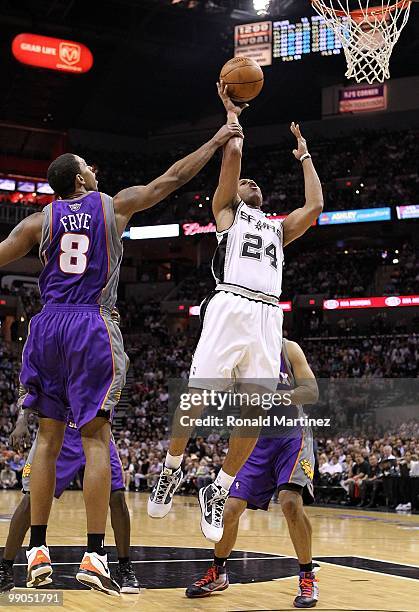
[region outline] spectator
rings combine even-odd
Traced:
[[[0,471],[0,484],[3,489],[10,489],[14,488],[17,484],[17,480],[16,473],[12,470],[10,466],[6,464],[4,468]]]
[[[156,458],[153,458],[147,474],[147,485],[151,490],[155,484],[156,483],[160,473],[162,469],[162,462],[160,461]]]
[[[366,507],[373,508],[377,507],[377,498],[383,487],[382,474],[378,461],[377,455],[371,454],[369,458],[369,472],[368,476],[359,482],[360,494],[361,502],[357,505],[360,507]]]
[[[211,472],[206,459],[203,458],[199,463],[199,466],[196,472],[197,484],[197,489],[199,489],[206,486],[212,482]]]
[[[355,505],[356,500],[359,496],[360,487],[362,483],[362,481],[368,477],[370,472],[370,467],[368,462],[363,457],[362,453],[358,452],[355,456],[355,463],[352,467],[352,472],[351,477],[347,478],[343,483],[343,485],[347,490],[349,498],[348,505]]]

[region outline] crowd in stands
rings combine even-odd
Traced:
[[[406,295],[419,294],[419,249],[407,243],[397,249],[385,250],[377,248],[350,249],[344,248],[326,248],[300,251],[297,247],[292,245],[285,253],[281,299],[286,300],[291,299],[297,294],[322,294],[329,298],[358,297],[368,295],[377,295],[377,291],[382,295]],[[195,301],[198,305],[215,287],[210,262],[192,270],[166,299],[173,300]],[[388,271],[388,280],[382,288],[376,286],[375,273],[384,266]]]
[[[334,139],[316,138],[309,139],[310,150],[324,187],[325,210],[340,210],[399,204],[417,204],[419,192],[419,175],[416,161],[419,156],[418,135],[415,131],[360,131],[350,136],[338,136]],[[301,172],[292,154],[293,142],[291,136],[272,147],[253,147],[245,141],[243,161],[243,174],[249,176],[258,182],[264,194],[266,212],[288,212],[304,203],[304,186]],[[144,184],[165,171],[170,164],[191,151],[192,147],[173,147],[164,152],[164,162],[161,154],[131,153],[86,150],[79,152],[88,162],[94,164],[98,170],[99,187],[102,191],[113,195],[123,188],[135,184]],[[220,165],[219,159],[216,155],[196,178],[162,204],[141,214],[141,224],[168,223],[178,221],[196,220],[205,223],[212,219],[210,200],[217,184]]]
[[[410,244],[405,243],[397,255],[398,260],[397,265],[392,268],[390,276],[384,290],[384,295],[410,295],[419,293],[419,249]]]
[[[419,191],[419,176],[416,161],[419,155],[417,134],[413,131],[381,132],[367,131],[332,139],[313,138],[309,142],[314,161],[325,188],[325,210],[340,210],[383,205],[417,203]],[[245,142],[242,173],[256,180],[265,194],[265,212],[287,212],[304,203],[304,186],[301,174],[292,154],[293,141],[289,138],[279,142],[275,147],[252,147]],[[99,170],[100,188],[111,194],[131,184],[140,184],[152,179],[166,169],[168,165],[191,150],[179,148],[164,152],[166,165],[162,166],[161,155],[118,155],[113,152],[111,166],[108,154],[86,151],[83,156],[96,164]],[[207,196],[211,198],[218,181],[219,161],[216,156],[194,180],[171,198],[167,207],[145,213],[149,222],[166,222],[174,219],[209,221],[212,217]],[[186,193],[203,196],[195,200],[185,197]]]
[[[373,378],[416,378],[419,373],[419,335],[414,334],[399,336],[390,335],[361,337],[356,339],[322,339],[318,341],[304,340],[304,349],[309,359],[312,368],[318,378],[368,379]]]
[[[9,441],[10,435],[13,430],[16,420],[18,411],[17,402],[19,387],[20,357],[21,346],[14,343],[6,343],[0,339],[0,489],[16,488],[20,486],[24,464],[28,453],[24,450],[15,451]],[[36,419],[31,415],[29,422],[29,427],[33,438],[36,428]]]
[[[390,429],[381,437],[359,437],[349,436],[329,439],[317,438],[318,469],[315,481],[318,501],[328,502],[332,501],[354,506],[371,508],[386,507],[400,511],[408,511],[419,508],[419,422],[415,419],[401,424],[396,431]]]
[[[418,508],[416,484],[419,480],[419,427],[417,419],[396,427],[390,422],[378,419],[379,409],[387,406],[376,392],[375,383],[387,385],[384,395],[394,402],[399,393],[406,402],[412,390],[407,386],[397,387],[397,381],[418,379],[419,334],[401,335],[388,334],[362,337],[302,339],[301,343],[319,382],[326,381],[325,391],[315,409],[318,415],[327,414],[334,422],[334,430],[329,433],[320,430],[316,433],[318,466],[316,485],[320,501],[364,505],[400,506]],[[169,435],[168,414],[170,381],[174,379],[187,380],[194,343],[192,336],[181,329],[169,328],[156,303],[140,304],[121,304],[122,325],[131,366],[128,385],[125,391],[129,406],[122,417],[121,428],[116,434],[116,441],[124,470],[126,490],[149,490],[157,479],[167,448]],[[21,345],[0,341],[0,488],[19,488],[27,450],[14,450],[8,440],[16,418]],[[214,479],[223,462],[229,443],[218,434],[214,432],[206,438],[190,440],[185,458],[184,477],[180,492],[186,494],[195,493],[200,486]],[[36,420],[32,417],[30,423],[32,439],[36,430]]]
[[[143,334],[135,338],[135,344],[147,347],[146,351],[131,345],[131,339],[127,343],[127,349],[131,359],[134,382],[132,390],[131,404],[118,445],[124,447],[127,487],[140,490],[150,487],[154,482],[167,447],[167,421],[163,416],[168,412],[168,391],[165,381],[175,378],[187,379],[193,346],[193,341],[181,332],[169,334],[157,312],[157,305],[147,304],[145,310]],[[353,399],[347,390],[353,386],[351,380],[357,378],[363,381],[404,376],[414,377],[418,376],[419,337],[413,334],[409,336],[378,336],[370,338],[310,341],[303,341],[305,351],[318,378],[344,380],[351,383],[344,389],[348,409],[335,410],[335,421],[349,445],[348,463],[355,454],[356,446],[351,443],[351,432],[368,432],[368,446],[372,447],[379,442],[374,439],[375,431],[380,432],[380,428],[374,421],[367,397],[356,390]],[[190,442],[185,461],[185,476],[180,490],[184,493],[195,492],[201,483],[213,478],[220,468],[227,449],[227,443],[215,433],[205,440],[201,438]],[[419,431],[401,426],[399,435],[411,449],[413,458],[419,454]],[[327,406],[323,406],[330,415],[335,408],[336,398],[330,393]],[[399,447],[391,439],[401,461],[405,448]],[[392,424],[386,423],[384,427],[390,428]],[[146,344],[141,342],[141,338],[146,338]],[[147,453],[150,444],[153,450]],[[343,495],[346,490],[341,486]],[[150,333],[149,329],[158,331]]]

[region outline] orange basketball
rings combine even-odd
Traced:
[[[231,98],[238,102],[247,102],[255,98],[260,92],[263,86],[264,80],[263,71],[256,61],[249,58],[240,56],[241,57],[235,57],[227,62],[220,71],[220,78],[228,87],[228,93]]]

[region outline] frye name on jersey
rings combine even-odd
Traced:
[[[74,214],[69,214],[61,217],[60,222],[62,223],[65,232],[70,232],[80,230],[90,230],[90,223],[92,215],[85,213],[78,213]]]

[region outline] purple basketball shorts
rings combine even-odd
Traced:
[[[73,427],[67,426],[65,432],[62,448],[57,460],[56,467],[56,486],[54,496],[58,499],[76,476],[79,471],[85,464],[85,458],[80,431]],[[115,443],[112,436],[110,444],[111,484],[111,490],[114,491],[124,489],[123,472],[121,463]],[[23,470],[22,479],[22,488],[24,492],[30,492],[30,471],[36,449],[37,437],[32,446]]]
[[[128,359],[124,352],[122,336],[119,327],[107,310],[95,305],[69,305],[54,304],[44,306],[43,310],[31,319],[28,337],[23,352],[20,380],[24,395],[22,403],[23,407],[35,411],[41,416],[67,422],[69,415],[69,405],[71,407],[75,424],[80,428],[97,416],[104,416],[111,420],[114,407],[118,402],[125,383]]]
[[[230,489],[230,497],[240,498],[246,501],[248,509],[260,509],[267,510],[272,496],[278,487],[289,484],[296,485],[309,494],[304,497],[308,500],[313,497],[313,482],[314,458],[312,434],[310,428],[303,428],[299,434],[292,437],[272,438],[260,438],[248,459],[238,473]]]

